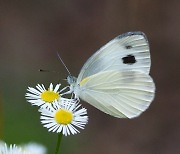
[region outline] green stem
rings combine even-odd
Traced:
[[[56,148],[55,154],[58,154],[60,149],[60,145],[62,137],[62,135],[64,134],[60,133],[59,132],[58,137]]]

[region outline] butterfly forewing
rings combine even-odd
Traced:
[[[77,80],[78,83],[80,83],[82,79],[83,79],[87,77],[100,72],[112,70],[125,71],[131,70],[134,71],[141,71],[145,73],[145,74],[149,74],[151,62],[150,59],[149,46],[148,42],[144,33],[140,32],[128,32],[117,37],[98,50],[95,54],[92,55],[84,65],[81,70]]]

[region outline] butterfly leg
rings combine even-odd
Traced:
[[[66,87],[64,87],[63,89],[62,88],[60,92],[66,91],[66,92],[62,93],[61,96],[63,96],[63,95],[71,94],[73,92],[70,90],[70,86],[66,86]],[[67,91],[66,90],[67,90]]]

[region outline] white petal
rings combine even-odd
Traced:
[[[49,90],[52,91],[53,91],[53,84],[51,83],[49,87]]]
[[[54,90],[54,92],[57,92],[60,87],[61,84],[57,84]]]

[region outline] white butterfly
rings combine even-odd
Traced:
[[[155,86],[153,81],[149,74],[151,62],[149,49],[149,45],[146,37],[144,33],[140,32],[130,32],[120,35],[112,40],[102,47],[95,53],[89,58],[82,68],[79,75],[77,79],[70,75],[67,78],[67,80],[70,85],[70,89],[69,93],[74,93],[76,98],[80,98],[85,101],[92,105],[98,109],[106,113],[115,117],[122,118],[133,118],[138,116],[147,109],[154,98],[155,90]]]

